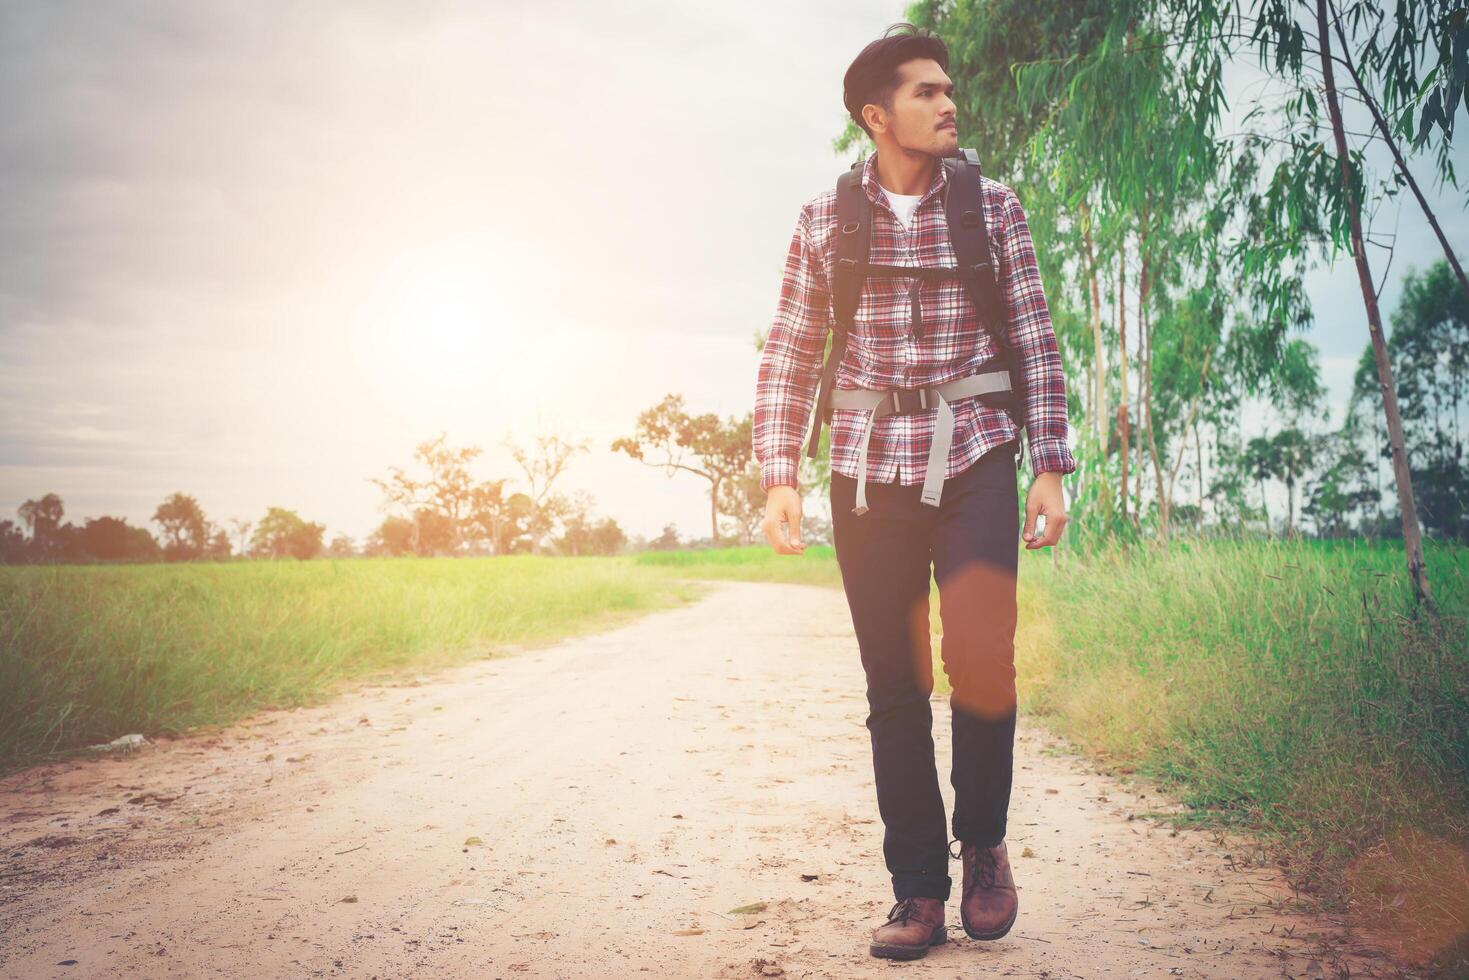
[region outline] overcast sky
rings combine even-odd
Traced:
[[[750,410],[757,356],[751,339],[773,313],[784,252],[799,207],[842,169],[830,143],[841,126],[840,79],[853,54],[903,12],[897,2],[615,3],[81,3],[11,0],[0,12],[0,515],[48,491],[62,495],[70,521],[111,513],[143,526],[169,492],[190,492],[218,523],[283,506],[360,540],[383,518],[370,478],[411,460],[414,445],[446,430],[451,445],[482,445],[481,478],[516,472],[500,441],[553,431],[593,443],[564,479],[632,533],[653,535],[670,520],[686,535],[708,534],[706,483],[684,474],[671,478],[607,449],[667,392],[683,392],[691,409],[739,416]],[[1339,395],[1366,338],[1360,296],[1347,258],[1310,279],[1328,380]],[[1390,313],[1403,270],[1436,259],[1438,248],[1412,205],[1404,210],[1384,303]],[[1467,246],[1461,194],[1434,192],[1455,247]],[[1378,218],[1389,232],[1397,205]],[[1235,99],[1252,97],[1241,75]]]

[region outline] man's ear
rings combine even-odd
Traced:
[[[869,103],[862,108],[861,113],[870,131],[874,134],[879,131],[886,131],[886,113],[880,106]]]

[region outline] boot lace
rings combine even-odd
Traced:
[[[899,900],[891,909],[886,924],[896,923],[905,924],[910,917],[916,917],[916,903],[912,897]]]
[[[974,873],[970,881],[966,896],[976,888],[991,889],[997,885],[997,859],[991,848],[974,845],[966,845],[957,838],[950,842],[949,852],[951,857],[963,859],[965,846],[971,847],[974,857]],[[952,846],[956,843],[960,845],[960,851],[956,854]]]

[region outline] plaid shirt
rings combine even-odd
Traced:
[[[753,422],[753,446],[764,490],[779,484],[793,485],[806,443],[828,330],[834,326],[830,290],[837,231],[836,193],[833,187],[803,206],[786,256],[780,299],[759,364]],[[837,388],[908,388],[930,386],[971,375],[998,353],[960,279],[929,281],[868,276],[864,281],[862,296],[835,383]],[[1076,465],[1068,444],[1065,378],[1023,209],[1013,189],[981,176],[990,247],[1009,312],[1010,338],[1028,384],[1027,437],[1032,472],[1073,472]],[[862,186],[874,205],[869,261],[878,264],[955,267],[943,203],[948,171],[939,166],[906,231],[897,220],[876,178],[875,152],[863,166]],[[911,414],[889,415],[874,422],[868,461],[868,482],[922,483],[937,415],[935,408]],[[944,478],[956,476],[988,451],[1019,435],[1006,411],[966,397],[952,403],[956,426]],[[832,470],[855,479],[866,412],[859,409],[834,409],[830,437]],[[916,339],[912,331],[912,290],[919,290],[922,330]]]

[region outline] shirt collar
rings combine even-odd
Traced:
[[[862,185],[872,203],[887,204],[883,189],[877,178],[876,169],[877,154],[875,150],[865,161],[862,174]],[[945,193],[947,182],[947,169],[940,158],[935,169],[935,174],[928,188],[921,197],[918,203],[920,207],[931,197],[935,195],[941,196]]]

